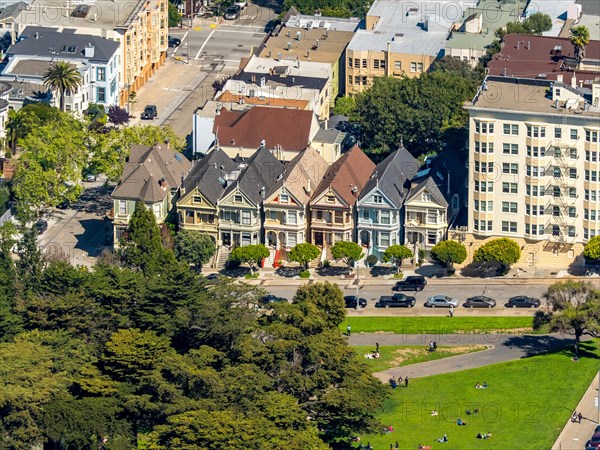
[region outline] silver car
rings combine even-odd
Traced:
[[[445,307],[449,308],[450,306],[454,307],[458,307],[459,301],[453,298],[443,295],[437,295],[431,297],[425,302],[425,306],[433,308],[438,307]]]

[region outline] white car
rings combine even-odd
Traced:
[[[438,307],[458,307],[459,301],[453,298],[443,295],[438,295],[431,297],[425,302],[425,306],[433,308]]]
[[[238,6],[242,9],[243,9],[247,6],[248,2],[246,1],[240,1],[233,3]]]

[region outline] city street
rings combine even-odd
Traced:
[[[192,132],[192,117],[195,110],[214,96],[213,82],[224,79],[238,72],[241,58],[249,57],[266,36],[265,30],[268,23],[277,17],[272,10],[251,4],[243,12],[239,19],[232,21],[226,21],[219,18],[203,19],[195,19],[192,27],[184,20],[183,28],[174,28],[169,31],[169,35],[181,39],[181,46],[169,49],[167,62],[160,69],[137,94],[134,115],[138,116],[145,104],[156,104],[158,111],[158,117],[147,124],[171,126],[178,135],[185,137]],[[132,120],[132,124],[144,123],[137,117]]]

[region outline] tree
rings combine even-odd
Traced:
[[[200,267],[210,261],[216,251],[216,247],[214,239],[209,234],[185,230],[181,230],[176,234],[175,239],[174,250],[176,258],[194,266]]]
[[[338,97],[335,102],[335,106],[333,110],[333,114],[347,116],[345,117],[350,117],[354,111],[356,106],[354,98],[350,97]]]
[[[404,245],[392,245],[386,249],[381,259],[385,262],[390,262],[395,265],[397,269],[397,273],[400,273],[401,267],[404,259],[412,257],[413,255],[412,251]]]
[[[174,4],[169,0],[168,5],[168,24],[169,28],[173,28],[179,26],[181,21],[181,16],[178,9],[176,5]]]
[[[575,336],[577,343],[583,335],[588,335],[596,338],[600,337],[600,293],[593,291],[590,283],[575,281],[565,281],[556,283],[550,286],[544,296],[552,308],[549,319],[549,323],[551,331],[558,331],[570,334]]]
[[[247,245],[235,248],[230,254],[230,258],[236,261],[243,263],[247,263],[250,267],[251,273],[253,273],[254,266],[258,264],[262,260],[269,257],[270,253],[268,248],[262,244],[255,245]]]
[[[37,238],[38,234],[36,229],[33,227],[26,230],[23,234],[22,238],[18,241],[17,246],[18,252],[20,256],[17,265],[19,279],[26,290],[31,290],[35,288],[41,279],[43,267],[42,255],[37,245]]]
[[[122,125],[128,123],[130,119],[129,113],[125,109],[115,105],[111,105],[108,110],[108,120],[116,126]]]
[[[505,269],[518,261],[521,257],[521,251],[519,245],[514,241],[508,238],[498,238],[487,242],[475,251],[474,258],[475,261],[484,263],[489,262],[497,262]]]
[[[75,66],[65,61],[57,61],[52,64],[44,75],[44,85],[48,88],[59,93],[60,97],[60,110],[64,112],[65,110],[65,95],[74,93],[82,84],[82,77]]]
[[[540,35],[544,32],[548,31],[552,29],[552,20],[550,16],[540,12],[538,12],[531,15],[524,20],[523,24],[528,34]]]
[[[141,270],[145,273],[152,273],[157,272],[164,268],[164,264],[168,262],[172,263],[174,257],[172,251],[166,251],[162,246],[160,230],[156,223],[156,219],[152,211],[146,207],[143,203],[139,202],[135,205],[135,210],[120,244],[120,250],[123,261],[129,267]]]
[[[589,42],[590,38],[590,34],[588,29],[585,26],[582,25],[571,28],[570,42],[574,45],[575,49],[575,55],[578,65],[581,63],[585,56],[585,47]]]
[[[457,241],[447,240],[437,243],[431,250],[431,254],[434,259],[447,265],[453,266],[455,264],[461,264],[467,259],[467,252],[465,246]]]
[[[6,126],[7,132],[7,141],[13,156],[16,155],[17,147],[18,143],[33,126],[33,120],[28,114],[24,113],[22,108],[20,111],[9,110],[8,122]]]
[[[352,242],[342,241],[338,241],[331,247],[331,251],[332,255],[335,260],[341,260],[347,264],[349,269],[352,270],[355,262],[361,259],[364,255],[363,251],[361,246],[356,243]]]
[[[295,304],[309,303],[317,308],[318,314],[324,321],[322,329],[329,327],[336,327],[343,322],[346,316],[345,308],[345,304],[342,291],[337,285],[327,282],[323,283],[315,283],[301,286],[296,292],[293,300]]]
[[[583,253],[586,258],[592,260],[600,260],[600,235],[596,235],[590,239],[587,243],[584,248],[584,252]]]
[[[312,244],[308,243],[301,243],[295,245],[289,253],[288,256],[291,261],[297,262],[306,269],[308,269],[308,264],[319,256],[321,253],[320,249],[316,246]]]

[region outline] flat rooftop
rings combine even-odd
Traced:
[[[282,75],[288,77],[304,77],[328,79],[331,72],[331,65],[326,63],[298,61],[296,58],[288,59],[284,57],[280,60],[268,58],[260,58],[253,56],[242,70],[247,73]]]
[[[296,27],[308,29],[315,28],[350,32],[354,32],[359,28],[361,21],[359,18],[339,18],[322,16],[321,14],[309,15],[296,14],[291,16],[285,23],[286,27]]]
[[[558,111],[555,106],[555,102],[548,94],[552,83],[548,81],[525,79],[508,79],[504,80],[499,77],[487,77],[485,83],[487,89],[481,89],[473,101],[465,104],[466,109],[481,109],[502,110],[527,113],[527,112],[558,115],[579,116],[600,119],[599,111],[591,109],[586,111],[584,107],[585,102],[582,96],[577,109],[564,109],[564,102],[560,103]]]
[[[61,26],[75,28],[127,28],[145,4],[146,0],[96,0],[92,1],[86,0],[79,2],[58,2],[54,0],[34,0],[28,8],[15,15],[15,23],[54,27]],[[158,2],[151,0],[149,10],[158,6]]]
[[[389,42],[391,51],[395,53],[414,54],[420,54],[436,56],[445,48],[450,29],[453,24],[460,21],[466,9],[476,5],[478,1],[433,0],[409,1],[387,0],[376,0],[368,12],[368,21],[374,17],[378,18],[373,30],[358,30],[348,46],[348,49],[358,51],[385,51]]]

